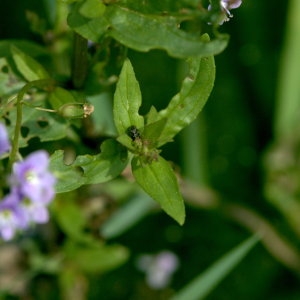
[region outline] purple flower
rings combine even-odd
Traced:
[[[10,142],[8,138],[8,134],[7,133],[6,128],[1,122],[0,125],[0,155],[1,155],[9,151],[11,147]]]
[[[166,287],[170,283],[172,275],[177,269],[179,264],[178,259],[176,255],[169,251],[163,251],[155,255],[143,255],[138,259],[137,263],[137,267],[142,271],[146,272],[146,281],[149,286],[154,289],[161,289]]]
[[[0,237],[4,240],[9,240],[13,238],[17,230],[26,228],[28,224],[25,216],[20,208],[18,204],[20,200],[17,194],[11,193],[6,196],[0,203]]]
[[[18,162],[13,165],[13,173],[11,179],[11,183],[22,197],[27,198],[35,202],[41,203],[45,205],[49,203],[54,197],[55,193],[54,187],[55,181],[55,177],[48,171],[49,159],[48,153],[44,151],[38,151],[29,155],[24,161]]]
[[[235,9],[239,7],[241,5],[242,1],[243,0],[221,0],[221,2],[220,2],[222,7],[225,11],[227,13],[228,17],[232,17],[231,13],[230,12],[231,9]]]
[[[20,209],[24,215],[26,222],[30,223],[32,222],[36,223],[41,224],[48,222],[49,218],[49,215],[47,207],[42,203],[40,202],[34,202],[27,198],[24,198],[20,203],[19,205]]]
[[[229,21],[229,18],[233,17],[233,16],[230,12],[231,9],[235,9],[239,7],[242,4],[242,0],[220,0],[220,4],[223,11],[223,16],[219,17],[222,19],[218,21],[221,26],[225,21]],[[208,10],[211,10],[211,5],[209,5],[208,8]]]
[[[54,197],[55,193],[54,187],[55,181],[55,177],[48,171],[49,159],[48,153],[44,151],[38,151],[31,154],[24,160],[13,165],[13,171],[9,181],[10,185],[10,192],[0,203],[0,237],[5,240],[9,240],[13,238],[17,230],[26,228],[32,223],[46,223],[49,219],[49,215],[47,206]]]

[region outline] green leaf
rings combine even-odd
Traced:
[[[151,106],[149,111],[145,117],[146,123],[146,124],[150,124],[156,122],[159,118],[158,112],[157,111],[155,107],[153,106]]]
[[[7,102],[4,96],[7,96],[12,94],[23,87],[24,86],[24,82],[19,81],[19,80],[12,71],[11,67],[7,61],[7,59],[0,56],[0,71],[1,69],[0,76],[0,95],[1,99],[0,112],[1,114],[2,109],[5,109],[5,102]],[[9,103],[6,104],[9,106]],[[10,83],[14,82],[14,84]]]
[[[159,203],[162,209],[174,219],[181,225],[184,223],[185,217],[185,209],[183,200],[181,195],[179,189],[178,183],[175,175],[169,163],[158,155],[157,160],[154,160],[150,163],[146,163],[142,162],[142,158],[134,157],[132,161],[132,171],[137,183],[143,188],[146,193],[150,195],[153,199]]]
[[[148,149],[152,149],[156,147],[160,137],[162,133],[167,122],[167,120],[168,119],[164,118],[152,123],[148,124],[144,127],[142,135],[143,136],[143,140],[147,142]]]
[[[60,122],[55,118],[56,116],[48,112],[37,110],[31,107],[23,106],[23,120],[22,129],[24,132],[24,134],[20,136],[19,147],[26,147],[30,139],[37,137],[43,142],[58,140],[64,138],[67,133],[68,124]],[[16,122],[16,110],[11,110],[9,116],[10,123],[7,127],[10,135],[12,136]],[[40,104],[43,106],[44,102]]]
[[[55,176],[57,180],[55,188],[56,193],[62,193],[74,190],[85,184],[86,180],[82,175],[83,171],[79,168],[76,168],[71,165],[66,165],[64,162],[64,150],[57,150],[51,155],[50,160],[50,170]]]
[[[47,15],[47,21],[52,25],[50,26],[54,26],[57,18],[58,4],[56,1],[48,0],[42,0],[43,8],[44,6],[46,17]]]
[[[78,156],[73,164],[74,167],[79,167],[83,169],[84,173],[83,175],[86,179],[86,184],[93,184],[105,182],[110,180],[114,178],[119,175],[128,164],[128,158],[126,149],[114,140],[110,139],[104,142],[101,146],[101,154],[93,156],[91,155],[86,155]]]
[[[234,267],[240,262],[259,240],[259,236],[257,236],[256,234],[239,245],[213,264],[211,267],[197,277],[185,287],[174,296],[171,300],[198,300],[203,299],[219,284],[221,280],[225,278]]]
[[[47,49],[31,41],[25,40],[7,39],[5,40],[0,41],[0,57],[8,57],[12,55],[11,50],[12,45],[21,50],[26,54],[31,56],[32,57],[40,56],[44,56],[48,55]]]
[[[158,147],[172,140],[175,135],[185,127],[195,120],[205,104],[213,88],[215,76],[215,68],[213,55],[209,57],[198,57],[189,59],[190,71],[184,80],[180,92],[173,97],[167,108],[159,112],[160,118],[166,118],[167,122],[164,127],[158,142]]]
[[[299,52],[300,50],[300,1],[292,1],[287,12],[287,23],[285,29],[285,41],[280,54],[278,78],[276,84],[276,101],[274,123],[275,128],[274,137],[277,140],[287,140],[298,135],[299,117],[298,113],[300,109],[299,94],[300,96],[300,85],[298,80],[300,64]]]
[[[154,49],[165,49],[170,56],[181,58],[184,58],[192,56],[205,56],[219,53],[224,50],[228,42],[228,36],[221,36],[213,41],[208,41],[204,38],[194,36],[182,30],[178,29],[178,22],[173,17],[163,16],[144,15],[139,12],[116,6],[107,13],[110,26],[109,35],[128,47],[136,50],[145,52]]]
[[[82,155],[77,157],[73,163],[69,165],[65,165],[63,157],[65,152],[61,151],[57,151],[51,156],[50,163],[50,168],[58,180],[56,187],[56,192],[59,193],[71,191],[85,184],[94,184],[108,181],[116,177],[121,173],[128,163],[127,152],[119,143],[114,140],[105,140],[101,146],[101,153],[97,155]]]
[[[50,77],[49,75],[43,67],[35,60],[14,46],[12,46],[11,49],[13,60],[15,64],[17,69],[21,74],[27,81],[31,81],[48,78]]]
[[[120,143],[128,149],[132,151],[133,153],[135,150],[135,148],[132,142],[132,139],[127,135],[129,134],[125,133],[117,137],[117,141]]]
[[[80,35],[89,40],[96,42],[102,37],[103,37],[105,33],[109,27],[109,22],[107,19],[106,14],[109,9],[109,7],[106,8],[104,15],[98,18],[88,18],[84,16],[80,13],[81,5],[81,1],[73,5],[70,13],[67,19],[68,25],[76,32]]]
[[[78,242],[86,244],[90,244],[94,242],[93,236],[85,231],[86,221],[84,214],[80,206],[70,199],[65,199],[65,196],[64,199],[58,198],[54,203],[52,207],[55,217],[55,218],[59,225],[61,230],[69,237]]]
[[[95,134],[106,136],[116,136],[117,134],[116,129],[114,123],[113,116],[112,101],[110,93],[102,93],[91,96],[87,97],[88,102],[94,106],[94,112],[90,115],[93,121]]]
[[[70,261],[71,264],[75,264],[78,268],[84,272],[90,273],[94,273],[105,272],[113,269],[120,266],[121,264],[125,263],[129,256],[129,250],[123,246],[119,245],[105,245],[99,242],[98,243],[94,243],[94,245],[89,247],[80,245],[73,243],[68,243],[65,250],[66,255],[66,259]]]
[[[105,11],[106,7],[103,3],[98,0],[85,0],[81,5],[79,10],[80,12],[84,17],[91,18],[101,17]]]
[[[138,112],[141,105],[142,98],[138,82],[137,81],[131,63],[127,58],[124,63],[116,89],[114,99],[114,105],[113,109],[114,117],[115,124],[119,135],[125,134],[127,130],[132,124],[138,128],[144,127],[144,120],[142,116],[140,116]]]
[[[178,28],[179,22],[177,19],[171,16],[166,16],[150,14],[143,14],[137,11],[115,4],[108,6],[103,16],[91,19],[85,18],[78,12],[79,6],[75,5],[68,18],[68,23],[71,28],[84,37],[95,42],[99,41],[105,35],[111,36],[118,41],[128,47],[136,50],[145,52],[154,49],[163,49],[171,56],[180,58],[184,58],[192,56],[200,56],[214,55],[224,50],[228,42],[228,36],[224,35],[220,35],[215,40],[209,41],[204,36],[193,35]]]
[[[163,0],[165,1],[157,0],[146,1],[126,0],[121,0],[117,3],[129,9],[138,11],[147,14],[156,14],[160,12],[164,12],[166,14],[171,14],[175,17],[178,16],[178,12],[182,11],[188,7],[191,8],[199,8],[199,0],[176,0],[178,1],[170,0]],[[203,11],[199,10],[197,15],[199,16],[206,13]],[[185,12],[186,14],[189,12]]]
[[[51,105],[51,106],[54,110],[58,110],[60,108],[65,104],[70,103],[76,103],[77,101],[72,94],[67,90],[60,87],[55,87],[53,91],[52,90],[49,96],[49,101]]]

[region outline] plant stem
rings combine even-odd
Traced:
[[[45,79],[37,80],[27,83],[19,92],[17,96],[16,109],[16,122],[15,126],[13,139],[12,144],[12,148],[9,157],[9,163],[8,167],[10,171],[11,169],[13,164],[17,159],[19,148],[19,140],[21,131],[22,121],[22,105],[23,105],[22,101],[24,97],[24,96],[32,87],[36,87],[41,88],[46,86],[47,87],[51,87],[55,84],[53,80],[48,78],[49,79]]]
[[[291,0],[289,4],[286,35],[285,40],[285,45],[282,53],[277,92],[277,103],[275,121],[275,133],[277,138],[293,135],[295,129],[298,130],[300,104],[299,99],[300,94],[299,75],[300,61],[299,57],[300,47],[300,0]]]
[[[181,137],[182,137],[183,149],[183,158],[184,174],[187,178],[200,185],[204,185],[208,184],[207,160],[206,153],[206,148],[205,121],[203,115],[199,115],[195,121],[183,130]]]
[[[9,160],[9,170],[11,169],[13,164],[17,159],[19,140],[21,130],[22,120],[22,100],[25,94],[28,89],[28,84],[26,84],[17,95],[16,112],[16,121],[12,145],[12,149],[10,153]]]
[[[87,74],[88,60],[87,49],[88,41],[84,38],[76,33],[74,33],[74,49],[72,65],[72,82],[75,89],[80,89],[83,87]]]

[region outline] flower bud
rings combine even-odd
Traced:
[[[66,118],[74,119],[75,118],[85,118],[91,114],[94,110],[94,106],[88,103],[68,103],[66,104],[65,104],[58,109],[58,114],[63,117]]]

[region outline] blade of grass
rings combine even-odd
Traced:
[[[289,8],[287,18],[287,25],[284,48],[282,53],[280,70],[279,71],[277,98],[277,103],[275,123],[275,132],[278,137],[286,136],[294,133],[294,129],[299,122],[299,116],[300,104],[299,100],[300,94],[299,76],[300,64],[300,4],[300,0],[291,0],[289,3]]]
[[[140,193],[134,197],[127,203],[114,213],[102,226],[101,231],[102,236],[108,239],[117,237],[125,232],[135,225],[154,208],[156,207],[156,203],[145,193]]]
[[[203,273],[201,274],[193,280],[174,296],[171,300],[197,300],[202,299],[206,296],[219,284],[221,280],[225,278],[234,267],[240,262],[259,240],[259,236],[254,235],[236,247],[226,254]]]

